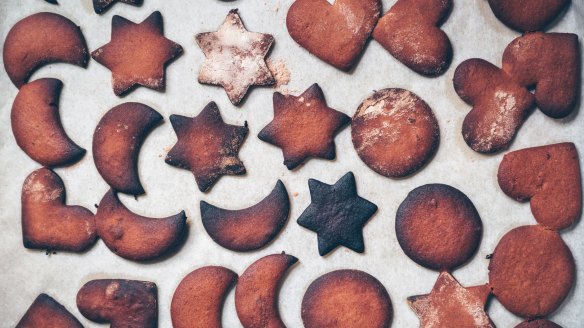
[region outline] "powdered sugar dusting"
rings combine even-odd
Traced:
[[[518,123],[514,116],[517,110],[517,102],[514,95],[501,90],[497,90],[494,95],[494,99],[496,108],[493,114],[492,119],[487,129],[479,129],[482,131],[489,131],[479,139],[475,146],[478,150],[485,151],[492,149],[494,143],[505,144],[512,139]]]
[[[40,202],[44,203],[53,201],[59,198],[63,192],[63,188],[57,188],[53,189],[47,188],[43,182],[38,180],[38,172],[34,172],[27,178],[23,186],[23,191],[31,197],[36,202]]]

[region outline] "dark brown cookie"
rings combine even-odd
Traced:
[[[316,83],[298,96],[284,95],[276,91],[273,96],[274,114],[274,119],[259,132],[258,138],[282,149],[284,157],[284,165],[291,170],[295,168],[311,157],[315,157],[327,159],[334,159],[336,155],[335,151],[334,136],[350,121],[350,117],[327,106],[322,90]]]
[[[531,320],[525,321],[514,327],[517,328],[563,328],[559,325],[553,322],[543,319],[534,319],[536,320]]]
[[[509,27],[518,31],[522,32],[539,31],[543,29],[555,19],[570,4],[570,0],[521,0],[517,1],[501,0],[488,0],[489,4],[495,16],[502,22]]]
[[[482,59],[474,58],[462,62],[456,69],[453,80],[454,88],[461,99],[473,107],[464,120],[462,128],[462,134],[465,141],[473,151],[484,153],[493,153],[504,149],[508,147],[519,129],[530,113],[535,103],[535,97],[525,88],[513,81],[511,77],[494,65]]]
[[[532,226],[522,226],[509,231],[499,242],[491,258],[489,266],[489,282],[494,294],[503,306],[511,312],[521,317],[530,319],[547,316],[556,310],[567,296],[574,283],[575,277],[575,264],[572,254],[557,232],[538,225]]]
[[[424,267],[435,270],[451,270],[463,264],[473,256],[480,244],[482,233],[482,224],[480,216],[470,199],[463,193],[457,189],[443,184],[427,184],[412,190],[398,208],[395,224],[396,234],[399,244],[408,257]]]
[[[11,121],[12,129],[16,142],[23,151],[34,160],[43,165],[51,167],[71,164],[82,158],[86,151],[71,140],[66,133],[61,123],[58,104],[63,83],[57,79],[43,78],[26,84],[22,86],[14,100],[11,112]]]
[[[387,177],[398,178],[404,177],[414,173],[426,164],[435,153],[438,147],[440,136],[438,124],[431,108],[420,98],[408,90],[391,88],[378,91],[363,101],[354,115],[351,125],[352,143],[362,161],[374,171]]]
[[[166,254],[175,248],[183,239],[187,228],[185,212],[183,210],[178,214],[164,218],[151,218],[138,215],[128,210],[119,200],[115,192],[111,189],[104,196],[99,205],[95,220],[98,234],[108,248],[118,255],[124,258],[137,261],[150,260]]]
[[[153,109],[143,104],[130,102],[115,106],[104,115],[96,127],[93,137],[93,157],[97,170],[105,181],[115,190],[124,193],[138,195],[145,193],[138,176],[138,156],[143,142],[152,129],[162,122],[163,117]]]
[[[452,48],[449,38],[439,27],[446,19],[452,7],[452,0],[398,0],[389,11],[380,18],[372,34],[373,39],[377,41],[397,59],[411,69],[420,74],[428,76],[435,76],[444,73],[449,67],[452,57]]]
[[[339,69],[347,71],[353,67],[362,52],[366,42],[374,28],[381,13],[381,0],[336,0],[332,5],[326,0],[296,0],[289,9],[286,19],[286,26],[291,37],[301,46],[320,59]]]
[[[280,328],[285,328],[278,311],[278,294],[279,288],[289,268],[299,260],[296,257],[282,253],[266,256],[251,264],[240,277],[237,284],[235,294],[235,304],[238,317],[242,325],[247,328],[259,328],[263,327]]]
[[[80,252],[92,246],[97,240],[96,226],[93,213],[84,207],[78,206],[67,206],[65,187],[59,176],[48,168],[41,168],[31,173],[24,182],[21,197],[22,214],[21,219],[22,225],[23,243],[25,248],[69,251]]]
[[[229,12],[223,24],[218,31],[196,34],[196,42],[204,53],[206,58],[199,71],[198,79],[200,83],[223,86],[232,104],[238,105],[246,95],[250,86],[255,85],[261,86],[274,84],[275,80],[266,63],[265,58],[274,41],[273,35],[251,32],[247,31],[236,9]]]
[[[393,315],[393,307],[388,293],[383,285],[374,277],[365,272],[356,270],[337,270],[323,275],[311,283],[303,297],[301,314],[304,326],[308,328],[329,328],[333,327],[354,328],[368,327],[373,328],[383,328],[390,327]]]
[[[92,52],[92,58],[109,69],[112,73],[113,92],[118,96],[125,95],[139,85],[162,92],[165,88],[165,67],[173,60],[182,54],[183,50],[180,45],[164,37],[162,15],[157,10],[139,24],[134,23],[120,16],[113,16],[112,21],[111,41],[107,44]]]
[[[87,283],[78,291],[77,298],[77,306],[82,315],[92,321],[100,323],[110,323],[111,328],[131,327],[142,328],[156,328],[158,324],[157,288],[155,283],[142,281],[115,279],[104,279],[102,280],[92,280]]]
[[[537,33],[529,33],[514,40],[507,46],[503,54],[502,69],[508,74],[519,84],[526,87],[535,87],[534,95],[537,105],[544,114],[554,118],[561,118],[570,114],[575,108],[579,98],[581,89],[580,48],[577,35],[566,33]]]
[[[171,115],[170,120],[177,137],[177,142],[168,153],[165,160],[167,164],[189,170],[193,173],[200,191],[205,192],[209,190],[222,175],[242,175],[246,173],[245,167],[238,157],[238,152],[248,132],[247,121],[244,126],[229,125],[224,122],[216,104],[212,101],[195,117],[191,118],[179,115]]]
[[[498,175],[499,186],[509,196],[519,201],[530,201],[531,210],[538,223],[555,230],[561,230],[569,227],[580,217],[582,210],[582,188],[578,154],[574,143],[561,143],[551,145],[529,148],[507,153],[499,166]]]
[[[87,46],[80,28],[67,18],[54,13],[42,12],[26,17],[15,24],[9,32],[3,46],[3,60],[6,71],[14,85],[19,88],[28,81],[33,72],[44,65],[51,63],[63,62],[79,66],[86,67],[89,59]]]
[[[111,6],[117,2],[128,4],[136,6],[141,6],[143,2],[143,0],[93,0],[93,6],[95,13],[100,14],[104,12],[110,8],[110,6]]]
[[[200,202],[201,217],[204,228],[214,241],[225,248],[236,251],[249,251],[258,249],[266,245],[273,240],[285,225],[289,216],[290,204],[287,191],[283,183],[279,180],[271,193],[258,203],[248,208],[237,210],[227,210],[211,205],[204,201]]]
[[[67,309],[51,297],[43,293],[38,296],[34,301],[16,326],[16,328],[83,328],[83,326]]]
[[[173,328],[222,328],[221,319],[224,301],[229,291],[235,284],[238,278],[237,274],[230,270],[219,266],[208,266],[197,269],[184,277],[176,289],[173,296],[170,310]]]

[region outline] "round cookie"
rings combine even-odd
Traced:
[[[553,322],[543,319],[537,319],[535,320],[529,321],[525,321],[514,327],[516,328],[562,328],[561,326]]]
[[[393,310],[390,298],[384,286],[374,277],[362,271],[354,270],[338,270],[325,274],[318,278],[310,285],[303,298],[301,314],[304,326],[308,328],[331,327],[368,327],[372,328],[381,327],[390,327],[393,315]]]
[[[351,124],[352,142],[359,156],[365,164],[378,173],[387,177],[400,178],[414,173],[430,160],[436,151],[439,143],[439,129],[437,121],[430,107],[420,98],[409,90],[391,88],[378,91],[363,101],[354,116]]]
[[[457,189],[443,184],[427,184],[412,190],[398,208],[395,226],[398,242],[407,256],[417,263],[427,268],[435,270],[450,270],[461,265],[471,258],[476,251],[480,243],[482,235],[482,224],[479,214],[470,199],[463,193]]]
[[[568,294],[574,282],[575,276],[575,264],[572,254],[557,232],[538,225],[522,226],[509,231],[499,242],[492,256],[489,266],[489,282],[494,294],[505,308],[516,315],[526,318],[536,318],[546,316],[556,310]]]

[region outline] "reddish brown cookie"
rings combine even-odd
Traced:
[[[404,177],[414,173],[426,164],[434,155],[438,147],[440,137],[438,123],[431,109],[423,100],[409,90],[391,88],[378,91],[363,101],[354,115],[351,125],[352,142],[361,160],[374,171],[387,177],[398,178]]]
[[[116,3],[117,2],[128,4],[136,6],[141,6],[143,2],[143,0],[93,0],[93,5],[94,11],[98,14],[100,14],[104,12],[109,9],[109,7]]]
[[[84,156],[85,150],[73,142],[66,133],[61,123],[58,104],[63,83],[57,79],[43,78],[23,85],[14,100],[11,112],[11,121],[12,129],[16,142],[23,151],[34,160],[45,166],[59,166],[74,163]]]
[[[16,326],[16,328],[83,328],[83,326],[67,309],[51,297],[43,293],[38,296]]]
[[[143,194],[144,190],[140,182],[138,171],[138,157],[143,141],[152,130],[163,121],[163,117],[153,109],[143,104],[130,102],[115,106],[104,115],[96,127],[93,137],[93,157],[97,170],[105,181],[115,190],[124,193],[135,195]]]
[[[500,164],[498,172],[498,179],[499,185],[505,194],[519,201],[530,201],[531,210],[538,223],[555,230],[561,230],[569,227],[580,217],[582,210],[582,193],[581,178],[578,154],[574,143],[561,143],[552,145],[529,148],[507,153]]]
[[[173,296],[170,310],[173,328],[222,328],[221,318],[224,301],[229,291],[235,284],[238,278],[237,274],[230,270],[219,266],[207,266],[198,269],[188,274],[180,283],[176,289]]]
[[[104,279],[102,280],[92,280],[87,283],[78,291],[77,298],[77,306],[82,315],[92,321],[100,323],[110,323],[110,328],[118,328],[125,327],[156,328],[158,324],[157,288],[155,283],[143,281],[112,279]]]
[[[164,218],[151,218],[138,215],[128,210],[119,200],[115,192],[111,189],[104,196],[99,205],[95,219],[97,228],[97,232],[108,248],[118,255],[126,259],[138,261],[154,259],[170,252],[182,241],[187,228],[185,212],[183,210],[178,214]]]
[[[266,245],[275,238],[287,222],[290,208],[290,204],[287,191],[283,183],[279,180],[271,193],[258,203],[248,208],[237,210],[227,210],[211,205],[204,201],[200,202],[201,217],[204,228],[214,241],[225,248],[236,251],[249,251],[258,249]]]
[[[374,328],[390,327],[393,315],[393,310],[390,298],[384,286],[374,277],[362,271],[354,270],[337,270],[323,275],[311,283],[303,297],[301,314],[304,326],[308,328],[328,328],[332,327],[355,328],[365,327]]]
[[[296,0],[292,5],[287,13],[286,24],[290,36],[301,46],[320,59],[337,68],[347,71],[355,64],[377,22],[381,12],[381,0],[336,0],[332,5],[326,0]]]
[[[193,173],[200,191],[205,192],[209,190],[222,175],[242,175],[246,173],[245,167],[238,157],[238,152],[248,132],[247,121],[244,126],[229,125],[224,122],[216,104],[212,101],[195,117],[191,118],[179,115],[171,115],[170,120],[177,137],[177,142],[167,154],[165,162],[170,165],[189,170]]]
[[[544,317],[555,311],[567,296],[574,282],[575,276],[575,264],[572,254],[557,232],[548,229],[539,225],[532,226],[522,226],[509,231],[499,242],[491,258],[489,266],[489,282],[494,294],[504,307],[511,312],[523,318],[533,318]]]
[[[525,321],[514,327],[517,328],[563,328],[559,325],[553,322],[543,319],[537,319],[535,320],[531,320]]]
[[[19,88],[28,81],[33,72],[44,65],[51,63],[64,62],[82,67],[86,67],[89,59],[87,46],[81,30],[77,25],[67,18],[54,13],[42,12],[26,17],[15,24],[9,32],[4,43],[3,56],[4,66],[8,75],[15,86]]]
[[[334,159],[336,155],[334,140],[335,135],[350,121],[350,117],[327,106],[322,90],[316,83],[298,96],[284,95],[278,92],[273,94],[274,116],[272,121],[262,129],[258,135],[259,139],[281,148],[284,156],[284,164],[290,170],[295,168],[311,157],[315,157],[327,159]]]
[[[31,173],[24,182],[21,197],[22,216],[21,216],[23,240],[24,247],[29,248],[80,252],[92,246],[97,239],[96,227],[93,213],[84,207],[78,206],[67,206],[65,187],[59,176],[48,168],[41,168]]]
[[[561,118],[570,114],[575,108],[579,98],[581,86],[580,53],[580,48],[577,35],[566,33],[529,33],[514,40],[507,46],[503,54],[502,69],[508,74],[519,84],[526,87],[535,88],[534,94],[537,105],[544,114],[554,118]]]
[[[502,0],[488,0],[489,4],[495,16],[502,22],[510,28],[523,32],[538,31],[543,29],[555,19],[564,9],[568,7],[570,0],[520,0],[516,1]]]
[[[483,153],[493,153],[508,147],[519,129],[530,113],[535,103],[535,97],[525,88],[513,81],[511,77],[494,65],[482,59],[474,58],[462,62],[456,69],[453,80],[454,88],[461,99],[473,107],[464,120],[462,128],[462,134],[465,141],[473,151]]]
[[[450,12],[452,5],[452,0],[398,0],[389,11],[380,18],[372,34],[373,39],[377,41],[397,59],[411,69],[420,74],[428,76],[435,76],[444,73],[449,67],[452,57],[452,48],[449,38],[439,27],[446,19]]]
[[[482,224],[480,216],[470,199],[463,193],[457,189],[443,184],[427,184],[412,190],[398,208],[395,224],[396,234],[399,244],[408,257],[424,267],[436,270],[451,270],[463,264],[471,258],[478,248],[482,235]]]
[[[111,41],[107,44],[92,52],[92,58],[109,69],[112,73],[112,81],[114,93],[118,96],[126,94],[139,85],[162,92],[165,88],[165,67],[173,60],[182,54],[183,50],[180,45],[164,37],[162,15],[157,10],[139,24],[134,23],[120,16],[115,15],[112,19]]]

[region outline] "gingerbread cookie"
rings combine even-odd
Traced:
[[[440,137],[438,123],[431,109],[423,100],[409,90],[391,88],[377,91],[371,96],[364,100],[355,113],[351,125],[352,141],[357,153],[363,162],[376,172],[387,177],[398,178],[404,177],[414,173],[426,164],[434,155],[438,147]]]
[[[358,328],[362,327],[379,328],[390,327],[393,315],[393,310],[390,298],[384,286],[374,277],[365,272],[356,270],[337,270],[323,275],[311,283],[303,297],[301,314],[304,326],[308,328],[325,328],[333,327]]]
[[[117,2],[119,2],[136,6],[141,6],[143,2],[143,0],[93,0],[93,6],[95,13],[100,14],[104,12],[109,9],[109,7],[116,3]]]
[[[531,320],[525,321],[514,327],[517,328],[562,328],[561,326],[554,323],[550,321],[543,319],[534,319],[536,320]]]
[[[48,295],[43,293],[38,296],[28,309],[15,328],[83,328],[83,326],[67,309],[51,297]]]
[[[561,13],[568,7],[570,0],[532,0],[526,1],[490,0],[488,2],[495,16],[502,22],[509,27],[518,31],[523,32],[539,31],[543,29],[548,25]]]
[[[112,73],[113,92],[118,96],[126,94],[139,85],[162,92],[165,88],[165,67],[173,60],[182,54],[183,48],[178,44],[164,37],[162,16],[160,12],[156,11],[138,25],[120,16],[115,15],[112,19],[111,40],[110,42],[91,53],[92,58],[109,69]]]
[[[452,0],[398,0],[389,11],[380,18],[372,34],[373,39],[377,41],[397,59],[409,68],[420,74],[428,76],[435,76],[444,73],[449,67],[452,57],[452,48],[449,38],[439,27],[446,19],[452,9]]]
[[[79,27],[67,18],[54,13],[42,12],[27,17],[16,23],[8,33],[3,46],[3,60],[5,69],[9,77],[15,86],[19,88],[26,83],[34,71],[46,64],[61,62],[72,64],[82,67],[86,67],[89,59],[87,46],[83,35]]]
[[[344,125],[350,122],[350,117],[327,106],[322,90],[318,84],[314,84],[299,96],[284,95],[276,91],[273,96],[274,116],[272,121],[257,134],[259,139],[281,148],[284,156],[284,164],[290,170],[295,168],[311,157],[315,157],[327,159],[334,159],[336,155],[335,150],[334,137]]]
[[[336,0],[332,5],[326,0],[296,0],[289,9],[286,19],[286,26],[291,37],[301,46],[320,59],[337,68],[346,71],[351,69],[359,57],[367,41],[377,22],[381,12],[381,0]]]

